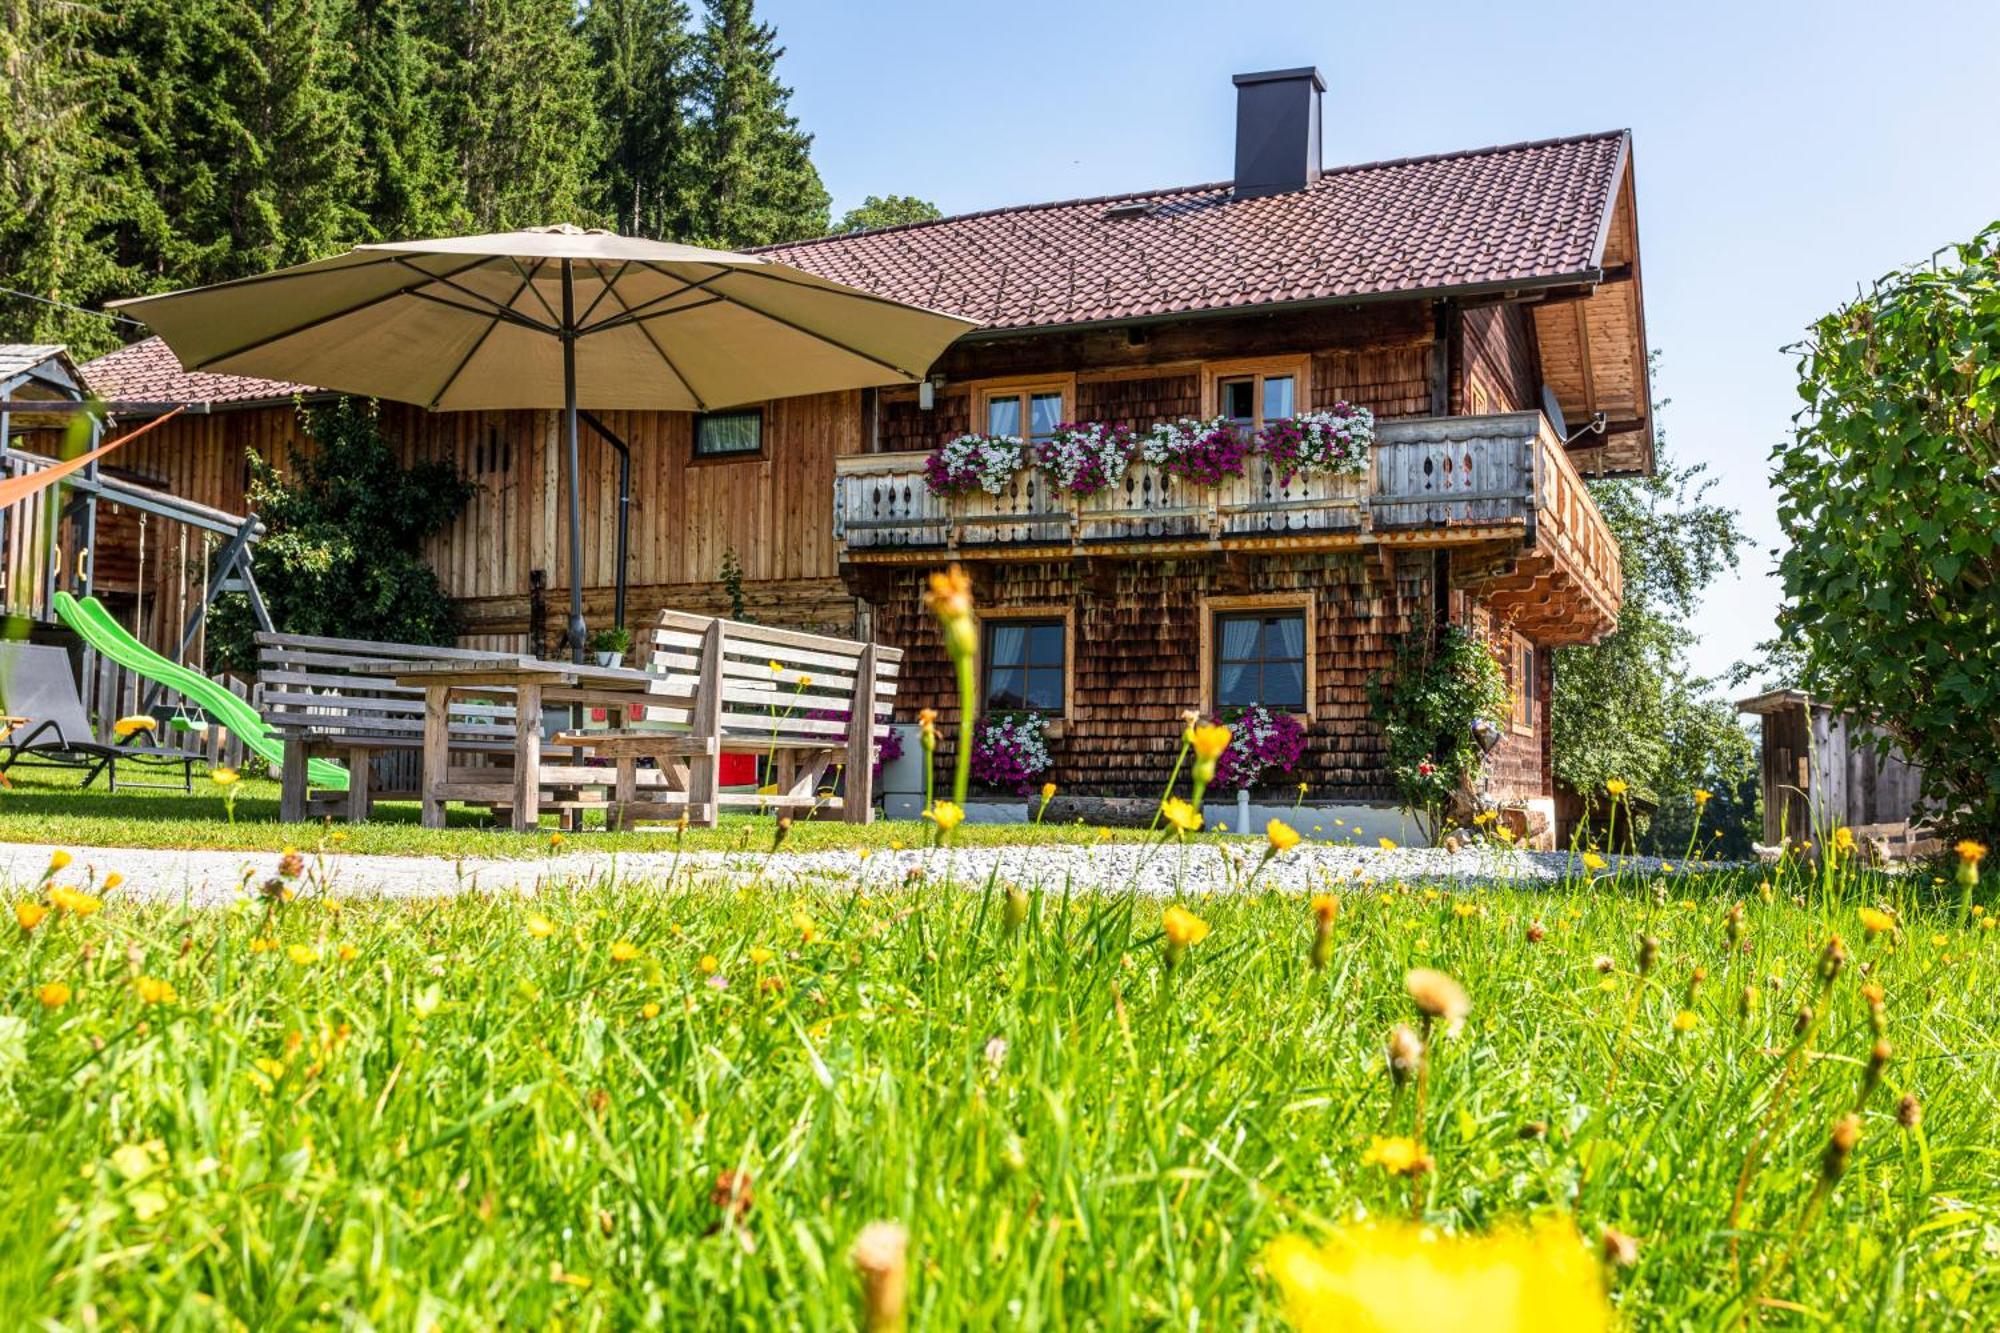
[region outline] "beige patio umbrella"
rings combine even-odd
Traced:
[[[577,411],[581,409],[712,410],[771,398],[919,381],[946,346],[976,322],[899,303],[762,258],[562,225],[506,233],[360,246],[340,256],[216,285],[113,303],[150,324],[188,370],[239,373],[448,410],[562,408],[568,485],[570,636],[579,661],[584,643]]]

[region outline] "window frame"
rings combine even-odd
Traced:
[[[764,405],[723,409],[710,412],[698,412],[690,414],[689,460],[691,465],[710,465],[760,461],[767,457],[768,445],[767,440],[768,416]],[[757,449],[704,454],[701,449],[701,424],[704,419],[753,416],[757,419]]]
[[[1510,675],[1513,688],[1510,712],[1510,728],[1516,735],[1535,735],[1538,719],[1537,694],[1539,663],[1539,651],[1536,644],[1516,632],[1510,639]]]
[[[1024,429],[1019,437],[1024,445],[1032,447],[1032,438],[1025,428],[1030,424],[1030,397],[1051,394],[1060,395],[1061,407],[1057,417],[1060,424],[1076,420],[1077,402],[1076,379],[1075,374],[1061,375],[1016,376],[979,381],[973,385],[970,430],[976,434],[987,435],[991,403],[996,399],[1015,398],[1021,400],[1021,418]]]
[[[1314,717],[1317,688],[1317,599],[1309,592],[1204,597],[1201,602],[1199,639],[1201,710],[1204,717],[1219,716],[1216,693],[1218,654],[1221,639],[1217,629],[1218,617],[1296,613],[1304,618],[1304,675],[1302,708],[1287,711],[1304,722]]]
[[[1046,722],[1066,721],[1070,718],[1075,692],[1075,644],[1073,607],[1061,605],[1039,605],[1007,608],[982,609],[978,665],[978,693],[981,716],[988,713],[992,666],[992,632],[995,627],[1026,623],[1061,626],[1063,659],[1060,670],[1062,689],[1061,705],[1057,710],[1036,714]],[[1007,712],[1026,711],[1007,708]]]
[[[1312,410],[1310,374],[1311,356],[1304,354],[1209,362],[1202,366],[1201,387],[1204,417],[1211,418],[1222,415],[1222,388],[1227,383],[1248,379],[1253,381],[1252,395],[1254,411],[1248,428],[1253,432],[1264,426],[1264,384],[1267,379],[1290,377],[1293,382],[1293,414],[1298,415]]]

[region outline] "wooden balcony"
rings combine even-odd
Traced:
[[[1500,561],[1480,587],[1525,608],[1574,586],[1583,602],[1570,608],[1572,626],[1549,625],[1552,643],[1595,637],[1613,625],[1622,592],[1617,544],[1549,423],[1538,411],[1472,417],[1401,419],[1380,424],[1368,474],[1357,477],[1298,476],[1287,483],[1261,454],[1251,454],[1245,476],[1212,488],[1173,479],[1151,465],[1133,464],[1119,483],[1089,498],[1060,494],[1032,467],[1018,472],[1001,494],[938,498],[923,483],[923,452],[849,456],[836,459],[835,534],[843,561],[857,564],[1066,558],[1085,555],[1165,558],[1217,551],[1333,550],[1369,546],[1477,546],[1525,557]]]

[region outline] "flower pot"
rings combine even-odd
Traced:
[[[594,654],[598,666],[614,668],[622,665],[623,652],[609,652],[601,651]]]

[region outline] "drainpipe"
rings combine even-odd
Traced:
[[[624,628],[627,597],[627,568],[629,537],[629,513],[631,501],[631,457],[629,447],[594,414],[586,410],[579,413],[580,417],[615,450],[619,457],[618,511],[616,535],[614,625]]]

